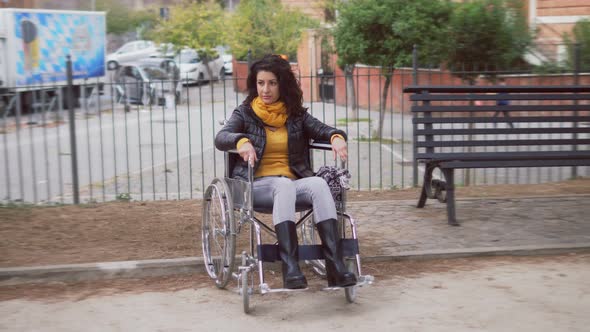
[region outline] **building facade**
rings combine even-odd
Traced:
[[[91,7],[91,0],[66,0],[68,1],[60,0],[0,0],[0,8],[24,8],[45,9],[74,10],[78,10],[82,9],[89,10]]]
[[[544,61],[549,62],[562,62],[567,55],[566,49],[567,45],[564,42],[563,35],[571,33],[574,26],[577,22],[583,19],[590,19],[590,1],[586,0],[528,0],[526,4],[529,26],[536,31],[536,52],[535,57],[529,57],[529,61],[537,64]]]

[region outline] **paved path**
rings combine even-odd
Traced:
[[[41,301],[20,299],[0,302],[0,331],[45,331],[49,332],[86,331],[353,331],[517,331],[524,332],[555,331],[587,332],[590,324],[590,255],[584,255],[512,260],[508,259],[471,259],[458,265],[454,259],[449,269],[422,271],[418,274],[401,276],[396,273],[393,279],[379,279],[371,286],[360,289],[355,304],[347,304],[341,291],[328,293],[312,289],[302,292],[284,294],[255,295],[250,298],[255,310],[249,315],[242,314],[241,296],[229,291],[218,290],[213,286],[161,291],[124,293],[112,292],[108,295],[81,296],[71,292],[68,299]]]
[[[506,253],[538,249],[590,247],[590,195],[495,199],[488,198],[476,199],[457,199],[457,217],[462,226],[456,227],[447,225],[446,205],[430,199],[424,209],[415,208],[416,200],[376,201],[368,202],[349,202],[348,211],[359,220],[358,225],[362,255],[370,257],[428,254],[438,254],[499,252]]]

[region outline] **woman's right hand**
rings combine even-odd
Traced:
[[[247,162],[250,160],[252,167],[257,160],[257,159],[255,150],[253,146],[250,142],[247,142],[243,144],[242,145],[238,150],[239,155],[243,158],[243,160]]]

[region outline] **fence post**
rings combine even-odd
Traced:
[[[412,140],[413,146],[413,159],[412,163],[413,169],[413,187],[418,187],[418,165],[415,157],[417,153],[416,138],[417,140],[415,133],[417,128],[417,124],[413,123],[413,142]],[[418,46],[414,43],[412,56],[413,64],[413,76],[412,85],[418,85]],[[417,104],[417,102],[413,102],[413,106]],[[415,116],[411,112],[412,117]]]
[[[574,47],[574,85],[580,85],[579,78],[579,73],[581,69],[581,47],[580,43],[576,43]],[[578,177],[578,170],[576,166],[572,166],[571,173],[574,179]],[[573,139],[576,140],[578,139],[578,135],[575,131],[573,134]],[[577,128],[578,127],[578,123],[574,122],[572,127]],[[573,150],[576,151],[577,149],[577,144],[573,144]],[[578,117],[578,110],[574,111],[574,116]],[[574,100],[574,105],[578,104],[578,100]]]
[[[247,61],[248,65],[247,72],[247,76],[248,76],[250,72],[250,68],[252,63],[252,53],[251,49],[248,49],[247,56]]]
[[[67,90],[67,100],[69,119],[70,141],[71,156],[72,178],[72,186],[73,200],[74,204],[79,204],[79,187],[78,176],[77,155],[76,140],[75,117],[74,109],[73,86],[73,80],[71,56],[67,54],[66,59]]]

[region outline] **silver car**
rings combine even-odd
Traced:
[[[178,67],[174,61],[170,59],[150,58],[139,62],[126,64],[120,66],[115,74],[115,88],[118,102],[126,104],[157,105],[166,105],[166,96],[174,97],[175,103],[178,103],[181,93],[181,87],[179,83],[179,74]]]
[[[121,64],[134,62],[140,59],[149,57],[157,55],[159,51],[157,46],[154,42],[145,40],[139,40],[126,43],[117,50],[107,56],[106,60],[108,69],[113,70],[117,69]]]

